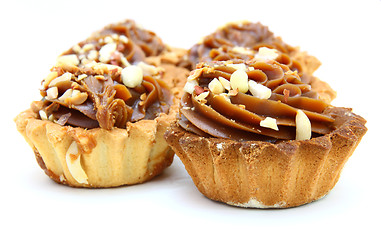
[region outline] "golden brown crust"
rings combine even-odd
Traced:
[[[244,207],[275,208],[284,208],[298,206],[318,199],[324,196],[335,186],[344,165],[367,130],[364,119],[352,113],[350,109],[340,108],[332,108],[333,113],[338,115],[341,126],[329,134],[306,141],[284,141],[275,144],[261,141],[255,141],[239,142],[227,139],[202,137],[186,131],[174,124],[170,128],[165,135],[166,140],[185,165],[186,169],[201,193],[213,200],[224,202],[233,205]]]
[[[171,108],[170,115],[162,114],[154,120],[142,120],[135,123],[128,123],[126,129],[115,128],[111,130],[106,130],[99,128],[89,130],[60,125],[50,121],[37,119],[36,113],[29,109],[19,114],[15,119],[18,131],[22,134],[34,151],[38,163],[48,176],[55,181],[76,187],[89,187],[93,188],[106,187],[111,187],[141,183],[147,181],[160,173],[172,163],[174,154],[162,136],[169,125],[169,122],[174,120],[177,109],[177,104]],[[69,169],[67,154],[74,141],[77,145],[80,153],[80,165],[87,177],[82,183]]]
[[[336,91],[332,89],[330,85],[316,77],[312,77],[310,84],[312,89],[318,93],[320,99],[328,103],[332,102],[336,97]]]

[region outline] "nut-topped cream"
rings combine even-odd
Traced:
[[[285,43],[284,43],[280,37],[276,37],[267,27],[259,23],[254,23],[247,21],[240,22],[229,23],[221,27],[211,34],[203,38],[201,42],[193,46],[190,50],[189,59],[194,67],[195,67],[198,62],[207,62],[212,60],[217,61],[236,59],[250,60],[258,49],[261,47],[266,47],[276,49],[281,52],[287,54],[294,53],[297,49]]]
[[[125,36],[129,39],[136,43],[139,47],[144,53],[146,57],[152,56],[156,56],[164,52],[168,48],[157,35],[153,32],[149,30],[145,29],[141,27],[132,20],[129,19],[122,22],[112,24],[108,25],[103,29],[93,34],[93,37],[97,37],[113,35],[121,35]]]
[[[145,74],[142,68],[132,65],[122,69],[117,66],[100,63],[93,63],[80,68],[73,65],[62,64],[55,66],[43,81],[40,90],[43,100],[32,103],[32,109],[38,113],[41,119],[53,121],[61,125],[69,125],[87,128],[93,128],[100,127],[106,129],[111,129],[114,127],[125,128],[127,121],[134,122],[144,119],[154,119],[161,113],[168,113],[170,107],[173,103],[173,97],[169,89],[163,81],[155,77]]]
[[[276,55],[276,61],[288,66],[293,71],[298,71],[303,82],[311,84],[317,79],[311,75],[320,65],[320,62],[314,57],[309,55],[305,52],[301,52],[298,47],[294,47],[284,42],[280,37],[276,37],[267,27],[259,23],[254,23],[247,21],[229,23],[221,27],[211,34],[204,37],[200,42],[196,44],[189,50],[187,58],[183,61],[182,65],[186,66],[190,69],[194,69],[199,62],[224,61],[238,59],[248,61],[261,55],[260,49],[267,49],[268,54]]]
[[[139,27],[131,19],[120,23],[108,25],[85,40],[73,46],[58,57],[56,65],[42,82],[41,90],[42,100],[33,103],[33,110],[39,114],[40,118],[50,120],[62,125],[69,125],[86,128],[98,128],[111,129],[115,127],[124,128],[127,122],[134,122],[144,119],[154,119],[161,113],[168,113],[170,107],[173,103],[173,95],[166,84],[162,79],[164,73],[162,68],[151,65],[145,62],[147,56],[157,56],[167,48],[155,33]]]
[[[82,66],[94,61],[109,64],[125,67],[144,60],[145,56],[144,52],[140,49],[141,48],[124,35],[114,34],[109,35],[105,35],[90,38],[75,45],[57,58],[57,63],[72,64],[78,66]]]
[[[317,136],[326,134],[333,130],[334,118],[323,112],[330,106],[325,102],[319,99],[317,93],[311,90],[311,86],[302,81],[297,71],[293,71],[287,66],[275,60],[279,57],[268,49],[263,49],[250,61],[236,60],[206,63],[200,63],[189,77],[184,89],[185,93],[181,102],[179,125],[185,129],[202,136],[209,136],[233,139],[238,141],[253,140],[289,140],[293,139],[304,140]]]

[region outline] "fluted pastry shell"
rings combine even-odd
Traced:
[[[241,207],[266,208],[285,208],[297,206],[308,203],[323,197],[334,187],[339,178],[342,168],[357,146],[362,137],[366,133],[365,120],[361,117],[352,113],[350,109],[342,108],[333,108],[326,110],[337,116],[339,127],[330,133],[323,136],[301,141],[294,140],[275,143],[260,141],[251,141],[241,142],[220,138],[202,137],[184,130],[175,124],[165,133],[165,138],[184,164],[187,171],[200,192],[210,199]]]
[[[77,127],[63,126],[48,120],[40,120],[32,110],[27,110],[19,114],[15,119],[18,131],[22,134],[35,153],[38,163],[48,176],[57,182],[76,187],[88,187],[92,188],[111,187],[141,183],[146,181],[159,174],[172,163],[174,153],[163,138],[164,133],[169,125],[169,122],[174,120],[177,104],[173,105],[169,114],[161,114],[153,120],[141,120],[134,123],[128,122],[126,129],[117,128],[106,130],[101,128],[85,129]],[[80,154],[80,165],[76,167],[82,168],[87,179],[80,176],[73,176],[67,156],[69,148],[73,143],[78,147]]]

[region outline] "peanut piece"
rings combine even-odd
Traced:
[[[195,88],[195,86],[198,86],[198,82],[195,80],[191,80],[193,81],[187,81],[185,85],[184,86],[183,90],[188,93],[191,94],[192,94]]]
[[[203,99],[204,101],[209,94],[209,91],[206,91],[199,94],[199,95],[194,98],[197,100],[203,102]]]
[[[271,89],[261,84],[259,84],[252,80],[250,80],[248,84],[249,86],[249,90],[251,94],[255,97],[262,99],[266,99],[270,98],[270,97],[272,93]]]
[[[58,73],[54,71],[52,72],[50,72],[44,80],[42,86],[44,89],[47,88],[51,81],[58,77]]]
[[[241,70],[245,71],[246,69],[246,65],[244,63],[241,63],[237,64],[227,64],[227,66],[231,67],[237,70]]]
[[[81,165],[81,155],[79,152],[77,143],[74,140],[73,142],[68,149],[66,155],[66,161],[68,169],[73,178],[79,183],[81,183],[88,184],[88,180],[87,182],[88,177],[83,169]]]
[[[267,116],[264,120],[260,121],[260,126],[263,127],[269,128],[277,131],[279,130],[277,125],[276,120],[275,118],[268,117]]]
[[[219,77],[218,79],[224,88],[229,91],[230,89],[231,91],[231,88],[230,81],[222,77]]]
[[[57,85],[59,83],[63,82],[67,82],[71,80],[72,76],[73,75],[69,72],[67,72],[62,75],[58,77],[51,81],[50,82],[48,85],[48,87],[52,87]]]
[[[51,100],[53,100],[57,98],[58,96],[58,88],[56,87],[53,87],[49,88],[46,92],[47,94],[46,99]]]
[[[79,64],[79,60],[77,56],[78,55],[72,54],[68,55],[59,56],[56,61],[57,61],[57,64],[72,65],[78,66],[77,65]]]
[[[255,56],[255,59],[260,60],[275,60],[278,56],[277,50],[276,49],[272,49],[265,47],[261,47]]]
[[[102,63],[107,63],[110,59],[111,58],[111,54],[116,51],[117,45],[116,43],[112,42],[103,46],[99,51],[99,61],[104,62]]]
[[[141,68],[143,72],[143,75],[148,75],[153,76],[158,74],[159,73],[158,68],[152,65],[147,64],[143,62],[140,62],[136,65]]]
[[[311,123],[308,117],[302,110],[298,110],[296,116],[295,123],[296,121],[296,140],[307,140],[311,138]]]
[[[79,90],[73,90],[71,96],[65,99],[65,102],[69,104],[78,105],[79,105],[86,101],[88,96],[88,94],[84,92],[80,92]]]
[[[242,69],[238,69],[231,75],[230,82],[232,89],[238,89],[239,92],[245,93],[249,90],[248,81],[248,77],[247,73],[243,70]]]
[[[125,85],[130,88],[134,88],[141,84],[143,80],[143,72],[141,68],[133,65],[129,65],[131,66],[128,66],[121,71],[121,77],[124,84]]]
[[[220,94],[224,92],[224,88],[221,83],[217,78],[215,78],[208,84],[208,88],[212,91],[211,92],[215,94]]]

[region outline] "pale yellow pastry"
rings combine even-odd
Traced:
[[[56,64],[41,84],[40,91],[43,98],[31,104],[31,108],[19,114],[15,119],[18,131],[22,134],[34,151],[38,163],[48,176],[57,182],[77,187],[111,187],[141,183],[156,176],[172,163],[174,153],[163,138],[164,133],[178,110],[179,91],[176,85],[186,81],[188,70],[175,66],[176,59],[182,54],[180,50],[173,50],[168,47],[152,32],[138,27],[131,19],[123,22],[109,25],[84,41],[77,44],[59,56]]]
[[[17,127],[34,151],[39,164],[53,180],[73,186],[88,187],[110,187],[145,182],[160,173],[172,163],[173,152],[162,137],[170,121],[174,119],[177,108],[173,103],[178,102],[166,88],[164,82],[149,76],[144,76],[141,85],[147,88],[141,87],[140,91],[147,91],[134,97],[137,88],[129,88],[120,82],[122,78],[122,69],[100,64],[96,64],[85,69],[64,65],[52,69],[51,75],[57,75],[54,79],[45,78],[42,84],[43,91],[46,95],[43,101],[34,102],[30,109],[18,115],[15,120]],[[154,83],[158,88],[148,90]],[[159,90],[161,96],[155,96]]]

